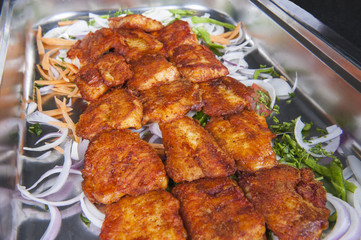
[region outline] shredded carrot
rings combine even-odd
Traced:
[[[62,84],[70,84],[75,85],[72,83],[70,83],[63,80],[38,80],[34,81],[36,84],[47,85]]]
[[[42,65],[41,63],[43,69],[46,70],[48,70],[50,74],[51,71],[49,71],[50,69],[50,59],[49,61],[50,56],[59,50],[59,48],[54,48],[56,49],[53,49],[47,52],[44,56],[42,61]]]
[[[43,111],[43,113],[49,116],[53,116],[51,117],[55,116],[62,115],[62,111],[59,109],[55,109],[51,110]],[[68,107],[67,107],[66,111],[69,112],[73,111],[72,110],[72,108]]]
[[[37,68],[39,72],[43,79],[49,80],[53,80],[52,79],[48,74],[46,74],[39,64],[37,64]]]
[[[60,148],[62,147],[56,146],[53,148],[59,152],[59,153],[64,154],[64,149]]]
[[[41,41],[45,44],[49,46],[59,46],[66,47],[64,48],[70,47],[75,44],[76,41],[75,40],[71,40],[56,38],[41,38]]]
[[[59,127],[69,128],[68,124],[63,122],[48,121],[50,122],[47,122],[51,125]]]
[[[75,87],[72,92],[68,95],[69,98],[74,97],[81,97],[81,95],[80,95],[78,87]]]
[[[36,36],[36,40],[38,51],[39,56],[42,57],[45,53],[44,45],[43,44],[41,40],[42,36],[42,30],[41,26],[38,26],[37,34]]]
[[[42,98],[40,92],[40,91],[36,86],[35,90],[36,88],[36,92],[37,100],[38,109],[41,113],[43,111],[42,104]]]
[[[66,102],[65,104],[66,99],[64,97],[63,101],[60,101],[58,98],[54,97],[56,103],[59,108],[62,112],[64,118],[69,127],[72,131],[76,142],[80,142],[78,141],[80,140],[78,136],[76,136],[75,125],[74,123],[68,114],[66,110]]]
[[[229,39],[233,39],[236,38],[239,33],[241,24],[241,22],[239,22],[236,27],[232,32],[230,36],[229,35]]]
[[[222,34],[216,35],[211,35],[210,37],[212,42],[216,42],[221,44],[226,45],[230,44],[230,42],[229,40],[236,38],[239,33],[241,25],[241,22],[239,22],[234,30]]]
[[[218,35],[212,35],[211,37],[210,35],[210,40],[213,42],[217,42],[217,43],[225,45],[229,45],[230,43],[231,42],[227,39]]]
[[[64,26],[71,25],[79,21],[80,20],[71,20],[67,21],[59,21],[58,24],[59,27]]]

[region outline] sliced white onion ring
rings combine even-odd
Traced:
[[[53,206],[49,205],[51,206],[48,206],[50,214],[51,215],[50,222],[45,232],[41,238],[41,240],[51,240],[56,239],[57,236],[60,230],[62,222],[62,218],[60,213],[57,207]]]
[[[347,157],[347,162],[350,167],[350,168],[354,174],[358,182],[361,183],[361,161],[353,155],[351,155]]]
[[[105,215],[98,210],[85,196],[83,192],[80,199],[80,201],[82,210],[83,210],[84,215],[88,218],[90,222],[96,226],[96,227],[101,228],[105,217]]]
[[[39,144],[41,142],[51,138],[56,138],[61,137],[62,134],[58,132],[51,132],[53,133],[49,133],[43,136],[38,140],[35,143],[35,145]]]
[[[29,115],[34,112],[37,108],[37,103],[33,102],[29,102],[28,106],[27,107],[26,114]]]
[[[39,123],[55,127],[56,128],[60,129],[60,127],[54,126],[48,123],[51,122],[60,122],[59,120],[49,116],[39,111],[35,111],[26,117],[27,122],[32,123]]]
[[[153,123],[148,126],[150,127],[148,127],[152,134],[153,134],[161,138],[162,138],[162,133],[159,127],[159,124],[157,123]]]
[[[70,170],[71,166],[72,163],[70,153],[71,155],[71,142],[67,142],[65,145],[64,150],[64,161],[61,172],[60,173],[57,178],[57,179],[52,187],[47,190],[43,192],[38,194],[34,194],[35,197],[45,197],[56,192],[62,188],[66,181],[69,175]]]
[[[327,193],[327,198],[328,202],[330,202],[336,210],[337,214],[337,218],[336,223],[332,231],[328,234],[327,235],[324,240],[338,240],[346,233],[350,226],[351,222],[351,217],[349,212],[345,205],[341,202],[344,202],[340,199],[331,195],[331,194]]]
[[[27,191],[26,187],[19,184],[17,184],[17,188],[21,194],[23,198],[51,206],[58,206],[56,207],[64,206],[68,206],[80,201],[81,194],[78,195],[70,199],[62,201],[48,201],[48,200],[36,197],[28,191]]]
[[[326,145],[322,147],[327,151],[330,152],[335,152],[339,146],[340,142],[340,136],[342,133],[342,129],[333,124],[332,126],[325,128],[328,132],[328,134],[322,137],[316,138],[311,139],[309,142],[304,142],[302,132],[303,127],[304,128],[305,124],[301,121],[301,117],[298,117],[296,121],[295,126],[294,132],[297,143],[309,153],[313,156],[318,157],[323,157],[326,155],[322,154],[317,154],[310,151],[313,146],[319,143],[325,144]]]
[[[284,80],[280,78],[273,78],[267,81],[267,82],[273,86],[276,92],[276,96],[280,99],[285,99],[289,98],[289,94],[292,93],[292,89],[290,85]]]
[[[23,150],[32,151],[44,151],[49,150],[59,145],[64,142],[68,135],[68,128],[62,128],[60,129],[61,135],[58,139],[51,143],[47,144],[44,145],[39,147],[33,148],[27,147],[23,147]]]
[[[173,15],[169,10],[157,8],[153,8],[147,11],[142,13],[142,15],[147,17],[161,22],[165,25],[167,24],[174,19]]]

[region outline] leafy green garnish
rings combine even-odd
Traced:
[[[40,124],[38,123],[34,123],[36,124],[31,125],[28,130],[30,133],[36,134],[36,136],[40,136],[42,133],[42,129]]]
[[[195,13],[195,11],[191,10],[174,9],[173,9],[167,10],[170,12],[175,16],[180,18],[182,17],[193,16]]]
[[[260,69],[255,70],[253,77],[253,79],[258,79],[259,74],[261,73],[265,73],[269,74],[274,77],[279,77],[279,75],[274,68],[275,67],[267,67],[263,65],[262,66],[261,64]]]
[[[80,218],[83,223],[88,227],[89,227],[91,222],[90,221],[89,219],[82,214],[80,214]]]
[[[335,156],[323,149],[321,145],[316,145],[312,151],[324,154],[332,160],[328,165],[322,165],[318,163],[318,158],[314,157],[298,144],[293,134],[295,123],[295,119],[290,122],[285,122],[275,125],[270,125],[270,129],[275,133],[282,135],[275,139],[273,147],[275,153],[280,157],[279,162],[293,166],[297,168],[308,167],[320,176],[322,177],[324,185],[327,191],[346,201],[347,197],[346,190],[353,192],[357,187],[353,184],[345,180],[343,174],[343,166],[340,160]],[[303,131],[310,131],[313,123],[309,123],[304,127]]]
[[[217,44],[213,43],[210,38],[210,36],[208,32],[203,26],[191,29],[194,31],[198,38],[199,38],[203,39],[206,44],[211,48],[215,48],[216,49],[220,48],[223,49],[224,47],[224,46]]]
[[[119,17],[119,16],[124,14],[129,15],[134,13],[128,9],[127,10],[123,10],[120,8],[121,9],[117,9],[119,10],[113,14],[113,17]]]
[[[206,115],[203,111],[203,110],[196,112],[193,116],[193,118],[199,121],[200,125],[204,127],[209,121],[210,120],[210,116]]]
[[[211,18],[203,17],[194,16],[192,17],[192,21],[194,24],[201,23],[210,23],[222,26],[227,28],[231,30],[233,30],[237,27],[236,26],[232,24],[219,21]]]

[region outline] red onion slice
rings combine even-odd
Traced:
[[[50,222],[45,232],[41,238],[41,240],[51,240],[56,239],[61,227],[62,219],[61,215],[57,207],[52,206],[48,206],[51,217]]]

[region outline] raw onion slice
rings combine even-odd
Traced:
[[[26,114],[29,115],[34,112],[37,108],[37,106],[38,108],[37,103],[33,102],[29,102],[28,106],[27,107]]]
[[[91,13],[89,13],[89,17],[90,21],[94,20],[94,25],[92,26],[96,29],[104,28],[108,28],[109,27],[109,23],[108,19],[102,18],[101,16]]]
[[[153,134],[159,137],[160,138],[162,138],[162,133],[159,127],[159,124],[157,123],[153,123],[148,126],[150,127],[148,127],[152,134]]]
[[[48,206],[51,217],[50,222],[45,232],[41,238],[41,240],[51,240],[56,239],[61,227],[62,219],[61,215],[57,207],[52,206]]]
[[[62,169],[53,186],[47,190],[43,192],[38,194],[34,194],[35,197],[45,197],[56,192],[62,188],[66,181],[69,175],[70,170],[71,166],[72,163],[70,153],[71,155],[71,142],[67,142],[65,145],[64,152],[64,163],[62,167]]]
[[[39,111],[35,111],[26,117],[27,122],[32,123],[39,123],[44,124],[55,127],[56,128],[60,129],[60,127],[54,126],[48,123],[51,122],[60,122],[59,120],[49,116]]]
[[[49,133],[45,135],[35,142],[35,145],[39,144],[41,142],[51,138],[56,138],[61,137],[62,134],[58,132],[53,132]]]
[[[69,25],[65,32],[57,37],[60,38],[69,39],[69,40],[74,38],[71,37],[76,37],[77,39],[88,34],[90,30],[87,22],[83,20],[79,20],[77,21],[71,25]]]
[[[105,215],[98,210],[86,197],[83,192],[81,195],[80,201],[82,210],[84,214],[92,224],[94,224],[96,227],[101,228],[105,217]]]
[[[62,128],[60,129],[61,135],[58,139],[51,143],[47,144],[44,145],[39,147],[33,148],[27,147],[23,147],[23,150],[32,151],[44,151],[49,150],[59,145],[64,142],[68,135],[68,128]]]
[[[141,14],[149,18],[159,21],[164,25],[166,25],[171,22],[171,21],[175,19],[173,16],[173,14],[169,11],[165,9],[158,8],[154,8],[143,13]]]
[[[348,191],[348,199],[350,203],[356,210],[361,217],[361,184],[353,177],[347,180],[358,186],[354,193]]]
[[[41,95],[44,95],[49,94],[53,92],[53,89],[55,85],[46,85],[48,86],[41,87],[39,90]]]
[[[341,238],[348,230],[350,226],[351,222],[351,217],[347,207],[341,202],[344,202],[340,199],[331,195],[331,194],[327,193],[327,199],[329,203],[331,203],[336,210],[337,214],[337,218],[336,223],[332,231],[328,234],[324,240],[337,240]]]
[[[361,161],[353,155],[351,155],[347,157],[347,162],[350,167],[350,168],[354,174],[359,184],[360,182],[361,184]]]
[[[328,134],[322,137],[316,138],[311,139],[309,142],[304,142],[302,132],[303,127],[304,128],[305,124],[301,121],[301,117],[298,117],[296,121],[295,126],[294,132],[297,143],[309,153],[313,156],[318,157],[325,157],[325,155],[323,154],[318,154],[314,153],[311,151],[312,147],[319,143],[325,144],[325,146],[323,146],[323,149],[329,152],[335,152],[339,146],[340,144],[340,136],[342,133],[342,129],[334,125],[327,127]]]
[[[21,194],[23,198],[51,206],[58,206],[56,207],[64,206],[68,206],[80,201],[81,195],[81,194],[78,195],[70,199],[62,201],[48,201],[48,200],[36,197],[28,191],[27,191],[26,187],[19,184],[17,184],[17,188]]]

